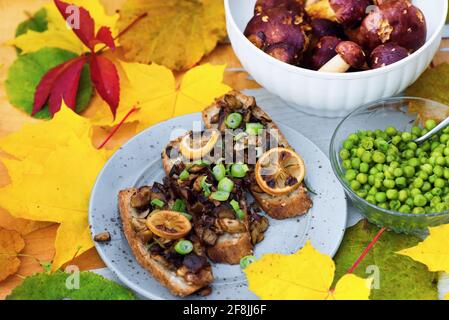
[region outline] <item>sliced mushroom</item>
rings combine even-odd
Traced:
[[[211,246],[215,245],[216,242],[218,238],[217,234],[211,230],[207,228],[208,229],[204,229],[204,230],[201,237],[203,241],[207,244]]]
[[[139,231],[137,234],[141,241],[145,243],[149,242],[152,238],[153,237],[153,233],[149,229],[146,229]]]
[[[308,67],[314,70],[318,70],[334,57],[337,55],[336,48],[341,41],[339,38],[332,36],[324,36],[317,43],[312,50],[310,58],[308,62]]]
[[[135,194],[132,195],[130,201],[131,206],[136,209],[142,209],[146,208],[150,205],[151,199],[151,188],[147,186],[145,186],[138,189]]]
[[[131,217],[131,225],[132,225],[134,230],[137,232],[148,229],[147,228],[146,223],[146,219],[137,218],[133,217],[132,219]]]
[[[409,56],[410,54],[408,50],[396,44],[392,43],[386,43],[388,44],[381,45],[375,48],[372,52],[370,56],[370,68],[375,69],[380,68],[397,62]]]
[[[371,4],[369,0],[320,0],[309,2],[306,8],[307,13],[313,18],[323,18],[338,22],[347,28],[353,27],[359,24],[363,20],[366,15],[366,8]]]
[[[337,55],[328,62],[321,68],[318,70],[321,72],[344,73],[351,68],[360,69],[366,64],[366,57],[364,52],[362,48],[357,44],[353,42],[349,41],[342,41],[337,45],[336,49]]]
[[[232,234],[245,232],[247,229],[245,225],[240,221],[233,219],[224,218],[222,219],[217,219],[217,227],[218,227],[225,232],[231,233]]]

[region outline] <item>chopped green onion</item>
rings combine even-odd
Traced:
[[[209,166],[210,164],[210,162],[206,160],[200,159],[194,161],[193,160],[192,165],[205,166]]]
[[[181,199],[176,199],[172,207],[172,210],[179,212],[185,212],[186,210],[186,206],[185,202]]]
[[[254,136],[260,134],[264,128],[264,126],[260,123],[247,123],[246,126],[246,133]]]
[[[218,184],[217,189],[220,191],[228,192],[229,193],[233,190],[234,186],[234,182],[230,179],[225,177],[226,178],[221,179]]]
[[[236,200],[235,201],[234,199],[230,201],[230,204],[232,208],[236,211],[236,210],[240,209],[239,204]]]
[[[240,266],[243,270],[244,269],[250,265],[252,263],[256,261],[256,257],[252,255],[249,255],[242,258],[241,258],[240,262]]]
[[[234,136],[234,141],[238,141],[243,138],[249,135],[245,132],[241,132],[239,133],[238,134]]]
[[[180,212],[180,214],[184,216],[190,221],[191,221],[193,217],[191,217],[193,216],[185,212]]]
[[[246,214],[240,207],[238,202],[234,199],[230,201],[231,208],[232,207],[236,214],[236,216],[239,220],[243,220],[245,218]]]
[[[230,195],[230,193],[229,192],[221,191],[216,191],[212,193],[210,197],[214,200],[221,201],[221,202],[226,201],[227,201]]]
[[[200,185],[202,189],[204,196],[208,197],[211,193],[210,187],[213,185],[206,182],[207,176],[204,176],[201,181],[201,183]]]
[[[230,173],[232,177],[241,178],[245,177],[247,172],[250,170],[246,164],[237,163],[232,165]]]
[[[228,115],[225,121],[226,124],[228,128],[235,129],[239,127],[241,123],[243,118],[241,114],[239,113],[232,113]]]
[[[213,173],[215,179],[218,181],[222,180],[225,176],[226,174],[226,170],[224,165],[220,163],[221,164],[217,164],[212,170],[212,174]]]
[[[152,201],[151,199],[151,204],[152,206],[156,206],[160,208],[162,208],[165,204],[165,202],[159,199],[153,199]]]
[[[183,255],[189,254],[193,249],[193,245],[191,241],[185,240],[181,240],[177,242],[174,247],[175,251],[180,254]]]
[[[188,179],[189,177],[189,172],[185,169],[180,173],[179,178],[179,179],[183,181]]]

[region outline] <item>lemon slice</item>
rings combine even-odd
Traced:
[[[162,238],[172,240],[181,239],[190,232],[192,226],[189,220],[185,216],[178,212],[163,210],[164,211],[159,211],[152,214],[147,218],[146,223],[147,227],[156,235]]]
[[[256,164],[255,173],[256,182],[263,191],[271,195],[279,195],[286,194],[296,189],[300,185],[304,178],[305,174],[305,167],[303,159],[298,154],[292,150],[284,148],[275,148],[266,152],[261,156]]]
[[[180,143],[180,149],[181,153],[185,158],[193,160],[200,159],[209,154],[214,147],[218,140],[220,136],[218,130],[208,130],[199,135],[191,134],[185,135],[182,139]]]

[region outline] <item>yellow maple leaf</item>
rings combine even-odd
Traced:
[[[3,161],[13,182],[0,190],[0,204],[15,217],[39,221],[48,221],[60,223],[55,242],[56,253],[53,262],[53,268],[56,269],[66,262],[89,249],[93,246],[88,226],[87,213],[90,193],[96,177],[107,159],[109,151],[98,150],[92,145],[88,129],[86,130],[84,119],[63,105],[52,121],[27,126],[20,131],[7,138],[7,152],[18,160],[4,159]],[[29,139],[27,151],[26,146],[27,137]],[[65,124],[64,128],[60,127]]]
[[[120,41],[125,50],[127,59],[138,62],[147,63],[154,62],[165,66],[173,70],[184,70],[192,67],[205,55],[214,49],[218,41],[226,36],[223,0],[205,0],[189,1],[167,0],[163,1],[157,0],[128,0],[120,10],[120,18],[118,22],[118,28],[122,30],[143,13],[147,13],[147,16],[134,26],[132,31],[123,35]]]
[[[447,293],[445,297],[445,300],[449,300],[449,293]]]
[[[9,276],[17,272],[20,266],[21,262],[17,255],[25,248],[25,243],[23,239],[19,233],[15,231],[7,230],[0,227],[0,281],[4,280]]]
[[[63,49],[80,54],[89,50],[77,37],[72,30],[68,28],[64,19],[53,2],[48,2],[44,7],[47,13],[48,29],[43,32],[37,32],[29,30],[24,34],[7,42],[7,44],[15,46],[21,49],[23,53],[33,52],[45,47],[54,47]],[[118,19],[118,14],[111,15],[107,15],[103,6],[99,0],[69,0],[66,2],[83,7],[88,10],[95,22],[97,30],[102,26],[107,26],[111,28],[113,35],[117,35],[116,23]]]
[[[128,63],[120,61],[121,85],[121,96],[116,118],[114,122],[107,105],[99,100],[96,106],[99,110],[92,119],[93,125],[116,125],[129,111],[134,105],[139,109],[127,119],[127,122],[139,121],[137,130],[140,131],[154,124],[172,117],[203,110],[208,105],[217,97],[231,90],[228,86],[222,83],[225,65],[204,64],[189,70],[183,77],[178,87],[171,71],[165,67],[154,64],[149,65],[136,63]]]
[[[449,274],[449,248],[448,244],[449,234],[449,224],[431,228],[429,228],[429,236],[424,241],[419,243],[417,246],[399,251],[398,253],[404,255],[408,256],[414,260],[427,265],[428,269],[433,272],[443,271]]]
[[[363,279],[351,274],[346,275],[341,278],[333,290],[330,289],[333,281],[335,269],[335,265],[332,259],[327,255],[322,254],[313,248],[310,242],[307,242],[305,246],[297,252],[291,255],[275,254],[264,254],[261,259],[251,264],[244,270],[247,276],[249,289],[262,299],[287,300],[365,300],[369,299],[371,279]]]

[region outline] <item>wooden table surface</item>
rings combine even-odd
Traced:
[[[0,64],[0,137],[19,130],[23,123],[38,122],[10,105],[7,98],[4,86],[8,68],[16,57],[15,49],[2,44],[13,37],[15,29],[19,22],[25,20],[28,12],[34,12],[49,0],[1,0],[0,8]],[[38,261],[50,261],[54,254],[54,240],[58,224],[41,225],[41,228],[32,232],[27,232],[35,226],[24,220],[14,218],[7,212],[0,208],[0,227],[21,231],[26,242],[26,246],[20,258],[22,262],[18,272],[0,283],[0,299],[2,299],[27,276],[42,271]],[[234,54],[230,45],[222,43],[210,55],[204,58],[202,62],[208,62],[216,64],[222,64],[226,63],[229,69],[225,75],[225,82],[230,86],[238,90],[257,88],[258,84],[248,79],[248,74],[237,70],[242,67]],[[82,270],[87,270],[104,267],[104,265],[94,248],[75,259],[71,264],[76,264]],[[112,146],[120,144],[127,140],[132,134],[132,128],[125,128],[119,131],[110,144]],[[94,135],[94,144],[103,140],[110,128],[96,128]],[[102,0],[108,11],[112,12],[119,7],[123,0]],[[9,176],[0,161],[0,187],[9,183]],[[449,61],[449,54],[440,52],[434,59],[434,63],[438,64],[445,61]],[[449,46],[449,40],[443,40],[443,46]]]

